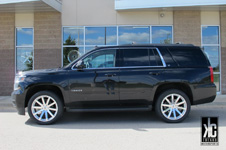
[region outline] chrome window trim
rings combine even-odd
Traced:
[[[161,53],[157,47],[142,47],[140,48],[147,49],[156,49],[159,55],[163,65],[161,66],[137,66],[121,67],[114,67],[98,68],[84,68],[84,70],[89,70],[104,69],[118,69],[123,68],[121,69],[126,68],[135,68],[133,69],[140,68],[162,68],[166,67],[166,64]],[[117,48],[109,48],[96,50],[90,53],[89,55],[90,55],[94,53],[95,52],[107,50],[111,49],[115,49],[116,50],[121,48],[119,47],[115,47]],[[74,63],[71,68],[71,70],[78,70],[73,67],[77,64],[75,63]],[[87,56],[89,56],[87,55],[85,56],[80,58],[78,61],[86,57]],[[134,47],[132,48],[137,48],[135,47]]]
[[[163,67],[166,67],[166,64],[163,58],[161,53],[160,52],[158,48],[155,48],[157,51],[159,55],[163,65]]]

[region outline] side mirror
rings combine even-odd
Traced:
[[[81,60],[77,62],[76,66],[77,70],[83,70],[83,68],[87,67],[84,65],[82,60]]]

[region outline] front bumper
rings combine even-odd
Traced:
[[[11,93],[12,103],[16,108],[19,115],[25,115],[25,95],[21,92],[23,91],[17,90],[15,91],[14,91]]]

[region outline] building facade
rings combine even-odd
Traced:
[[[169,4],[160,2],[140,0],[139,2],[134,0],[36,0],[0,0],[0,91],[0,95],[10,95],[13,89],[13,83],[15,74],[20,71],[61,67],[66,65],[81,55],[98,46],[106,46],[137,43],[141,44],[154,43],[178,43],[193,44],[197,46],[201,46],[209,59],[214,70],[214,78],[218,93],[226,94],[226,0],[215,0],[214,3],[208,0],[202,5],[202,0],[190,1],[190,3],[173,0]]]

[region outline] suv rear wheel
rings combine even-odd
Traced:
[[[41,124],[45,125],[54,123],[56,121],[62,116],[63,112],[63,106],[62,102],[58,96],[54,93],[49,91],[40,91],[32,96],[29,101],[28,106],[28,111],[30,118],[39,124]]]
[[[183,121],[188,115],[190,111],[190,105],[191,107],[190,101],[187,95],[183,92],[179,90],[175,89],[170,89],[172,90],[168,90],[160,94],[157,100],[155,107],[156,112],[158,116],[166,122],[173,123],[177,123]]]

